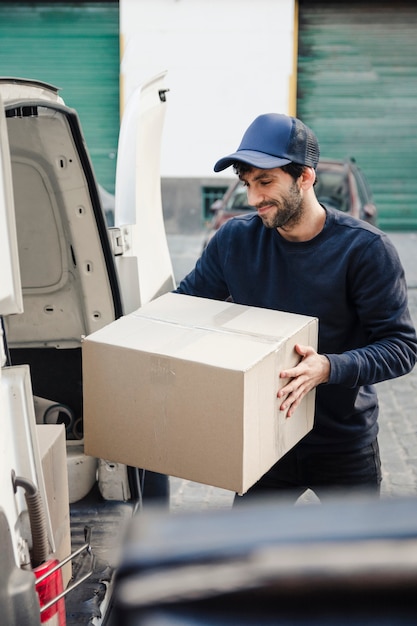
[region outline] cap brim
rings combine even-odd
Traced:
[[[238,151],[219,160],[218,160],[214,166],[214,171],[219,172],[234,164],[236,162],[242,162],[257,168],[264,169],[271,169],[281,167],[291,162],[290,159],[278,157],[255,151],[247,150],[238,150]]]

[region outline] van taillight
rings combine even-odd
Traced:
[[[66,614],[64,597],[70,592],[90,577],[94,569],[95,558],[92,552],[90,542],[91,528],[85,526],[85,533],[86,543],[80,547],[74,552],[62,560],[52,559],[45,562],[33,569],[36,579],[35,587],[39,597],[40,609],[41,623],[50,626],[66,626]],[[89,556],[91,560],[87,571],[63,591],[62,567],[83,553]]]
[[[60,566],[59,561],[52,558],[34,569],[36,580],[36,588],[39,598],[41,613],[41,624],[47,623],[51,618],[56,617],[53,623],[59,626],[66,626],[65,601],[63,597],[57,599],[63,592],[63,587],[62,572]]]

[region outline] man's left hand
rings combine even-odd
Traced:
[[[284,399],[279,409],[286,412],[286,418],[291,417],[307,393],[320,384],[328,382],[330,371],[330,363],[326,356],[319,354],[310,346],[302,346],[296,343],[295,348],[296,352],[301,356],[301,360],[297,366],[281,372],[280,379],[290,379],[288,383],[278,391],[277,396],[280,399]]]

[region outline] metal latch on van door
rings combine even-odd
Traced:
[[[109,231],[111,247],[114,256],[119,256],[124,254],[127,249],[127,245],[123,231],[117,227],[111,227],[107,230]]]

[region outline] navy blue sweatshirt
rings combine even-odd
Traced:
[[[378,401],[373,384],[406,374],[412,369],[416,361],[417,341],[415,330],[408,311],[407,290],[403,269],[395,248],[386,235],[377,229],[336,210],[326,209],[326,222],[322,231],[311,240],[304,242],[288,242],[274,229],[267,229],[257,214],[234,218],[225,223],[212,239],[193,270],[178,286],[178,293],[223,300],[229,297],[236,303],[279,310],[316,317],[319,321],[319,335],[318,352],[329,357],[331,368],[329,382],[317,387],[314,429],[297,445],[330,448],[335,452],[353,450],[369,444],[377,435]]]

